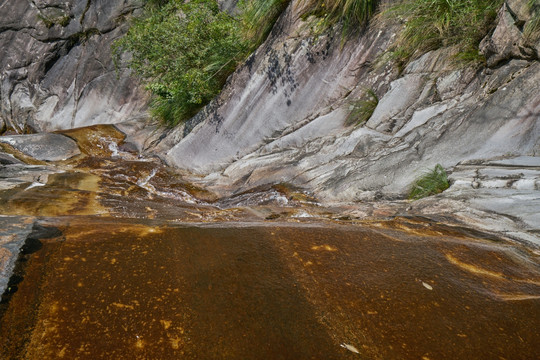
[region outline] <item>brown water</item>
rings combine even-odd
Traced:
[[[40,216],[39,225],[58,230],[34,243],[34,250],[21,257],[15,272],[24,279],[1,310],[0,327],[0,359],[435,359],[540,359],[540,255],[524,246],[473,231],[412,218],[362,222],[330,220],[340,216],[308,203],[294,203],[292,195],[273,189],[211,204],[212,194],[178,180],[178,176],[156,161],[143,161],[127,153],[115,157],[107,142],[122,138],[108,127],[78,132],[79,144],[90,144],[82,157],[58,165],[65,172],[49,175],[46,185],[29,188],[27,184],[0,193],[1,214]],[[310,218],[294,217],[303,213],[317,214]],[[92,153],[93,146],[104,151]]]

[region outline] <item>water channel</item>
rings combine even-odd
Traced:
[[[31,229],[17,259],[9,285],[0,304],[0,359],[467,359],[540,359],[540,253],[525,245],[469,229],[424,218],[395,216],[365,219],[341,216],[339,209],[322,208],[310,194],[283,184],[222,199],[198,186],[182,181],[182,177],[156,159],[143,159],[123,144],[123,134],[108,125],[62,132],[78,142],[81,154],[68,160],[44,164],[5,148],[27,162],[48,167],[39,180],[0,190],[0,211],[2,223]]]

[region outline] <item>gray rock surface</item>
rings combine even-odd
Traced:
[[[28,235],[31,233],[33,224],[35,219],[31,217],[13,216],[8,216],[6,217],[0,216],[0,295],[3,294],[7,286],[17,258],[17,256]]]
[[[341,100],[356,87],[359,76],[367,72],[368,59],[373,60],[376,52],[388,44],[388,35],[373,33],[341,49],[339,37],[323,36],[316,39],[309,37],[308,25],[299,18],[299,7],[293,3],[277,23],[274,34],[232,77],[229,84],[218,99],[207,108],[200,124],[168,152],[167,159],[171,164],[201,174],[223,169],[225,165],[256,151],[260,146],[303,126],[318,117],[329,113],[335,102]]]
[[[482,43],[491,68],[456,67],[449,48],[433,51],[412,62],[400,75],[390,66],[372,66],[394,37],[394,28],[373,26],[363,34],[340,47],[339,41],[327,35],[314,38],[310,36],[309,23],[301,21],[297,4],[293,3],[277,23],[271,37],[231,78],[221,96],[183,127],[154,137],[142,147],[164,155],[167,162],[194,175],[193,180],[225,196],[267,184],[288,183],[311,190],[325,204],[361,203],[367,201],[404,198],[416,178],[439,163],[450,172],[463,164],[486,164],[497,159],[513,159],[525,156],[535,163],[540,157],[540,65],[531,49],[523,46],[520,26],[530,20],[506,7],[500,9],[497,28]],[[535,213],[540,213],[535,176],[525,164],[520,163],[524,177],[515,183],[515,188],[500,187],[498,176],[475,187],[461,188],[458,176],[454,189],[435,198],[462,215],[468,209],[483,215],[473,216],[485,228],[502,224],[511,232],[529,240],[537,236],[538,222]],[[372,89],[379,98],[379,103],[366,125],[344,126],[353,105],[367,90]],[[441,208],[426,200],[430,207],[444,213]],[[512,204],[502,205],[507,197],[513,198]],[[515,0],[512,5],[523,4],[525,0]]]
[[[49,175],[60,172],[61,170],[51,167],[43,165],[31,165],[16,163],[17,164],[0,165],[0,190],[5,190],[14,188],[21,185],[25,185],[28,188],[45,185],[48,181]]]
[[[328,201],[353,201],[365,199],[366,194],[402,197],[416,177],[423,171],[440,163],[448,169],[465,160],[524,155],[539,156],[540,64],[536,61],[512,59],[507,64],[494,70],[479,72],[472,69],[456,69],[447,50],[431,52],[410,64],[400,76],[389,67],[373,69],[370,65],[387,45],[392,34],[391,29],[372,29],[340,49],[333,39],[322,37],[314,40],[300,30],[308,26],[300,20],[294,2],[276,26],[278,30],[231,79],[223,94],[198,117],[198,123],[190,133],[182,129],[171,132],[161,141],[174,145],[165,157],[169,163],[193,173],[206,176],[207,185],[224,192],[278,182],[289,182],[312,189]],[[342,126],[351,105],[367,88],[372,88],[380,97],[379,103],[371,118],[364,127],[355,128]],[[503,7],[501,17],[508,12]]]
[[[68,159],[81,153],[76,142],[67,136],[51,133],[43,133],[39,134],[4,136],[0,136],[0,142],[7,144],[26,155],[38,160],[45,161],[59,161]]]
[[[0,17],[0,125],[4,122],[7,128],[17,133],[71,128],[100,123],[114,123],[145,115],[147,99],[138,82],[129,76],[129,71],[121,69],[117,72],[112,60],[110,44],[127,30],[126,20],[141,7],[143,2],[139,0],[108,1],[102,0],[78,0],[67,2],[57,0],[39,1],[14,1],[2,0],[0,4],[0,13],[9,15]]]
[[[485,55],[488,66],[493,67],[504,61],[514,58],[526,59],[530,60],[538,57],[534,48],[527,44],[522,31],[518,26],[520,22],[517,14],[512,11],[509,6],[505,3],[499,12],[498,16],[499,20],[497,26],[492,34],[483,39],[480,45],[480,51]],[[522,8],[527,6],[521,5],[525,2],[521,2],[519,9],[523,12]],[[514,4],[518,8],[519,3]]]
[[[221,10],[230,13],[235,13],[237,9],[237,5],[239,1],[240,0],[218,0],[218,4],[219,4]]]
[[[162,129],[146,121],[144,113],[147,97],[124,69],[118,79],[110,58],[109,44],[126,30],[124,19],[137,11],[143,2],[132,0],[117,2],[75,0],[67,4],[52,0],[28,2],[0,1],[0,11],[15,15],[0,19],[0,67],[2,71],[0,87],[0,124],[16,131],[67,128],[99,123],[125,122],[117,127],[127,133],[127,142],[139,151],[157,154],[186,173],[191,180],[225,196],[270,184],[287,183],[312,191],[324,204],[349,203],[358,207],[368,202],[404,199],[417,176],[439,163],[450,173],[453,184],[449,190],[430,199],[421,200],[410,205],[411,211],[428,214],[454,214],[469,223],[531,240],[538,237],[538,161],[540,154],[540,68],[537,45],[527,43],[522,33],[531,16],[525,0],[510,0],[500,9],[496,27],[482,42],[480,49],[486,56],[488,67],[456,67],[449,49],[433,51],[412,62],[400,73],[390,65],[379,63],[380,56],[394,40],[398,26],[372,24],[368,30],[342,44],[339,31],[314,36],[311,30],[313,19],[302,20],[301,0],[294,0],[278,21],[269,38],[229,79],[224,91],[199,114],[175,129]],[[345,125],[355,105],[368,89],[374,90],[380,100],[367,124]],[[222,9],[233,10],[236,1],[221,1]]]

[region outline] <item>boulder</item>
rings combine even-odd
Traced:
[[[531,60],[536,58],[536,51],[527,45],[522,32],[517,25],[526,22],[517,18],[505,3],[498,14],[498,23],[492,34],[485,37],[480,44],[480,50],[485,57],[489,67],[494,67],[501,63],[510,59],[520,59]]]
[[[75,141],[63,135],[51,133],[42,133],[40,134],[5,136],[0,137],[0,142],[7,144],[26,155],[41,161],[59,161],[68,159],[81,153]]]

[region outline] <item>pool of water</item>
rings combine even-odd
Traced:
[[[455,235],[414,235],[379,224],[364,226],[267,224],[205,225],[175,225],[149,221],[111,221],[75,218],[70,221],[44,225],[60,230],[58,236],[40,240],[42,245],[24,261],[24,279],[10,300],[0,322],[1,358],[131,359],[214,358],[259,359],[331,359],[354,358],[377,359],[532,359],[540,357],[540,274],[537,258],[521,249],[487,239],[473,239]]]

